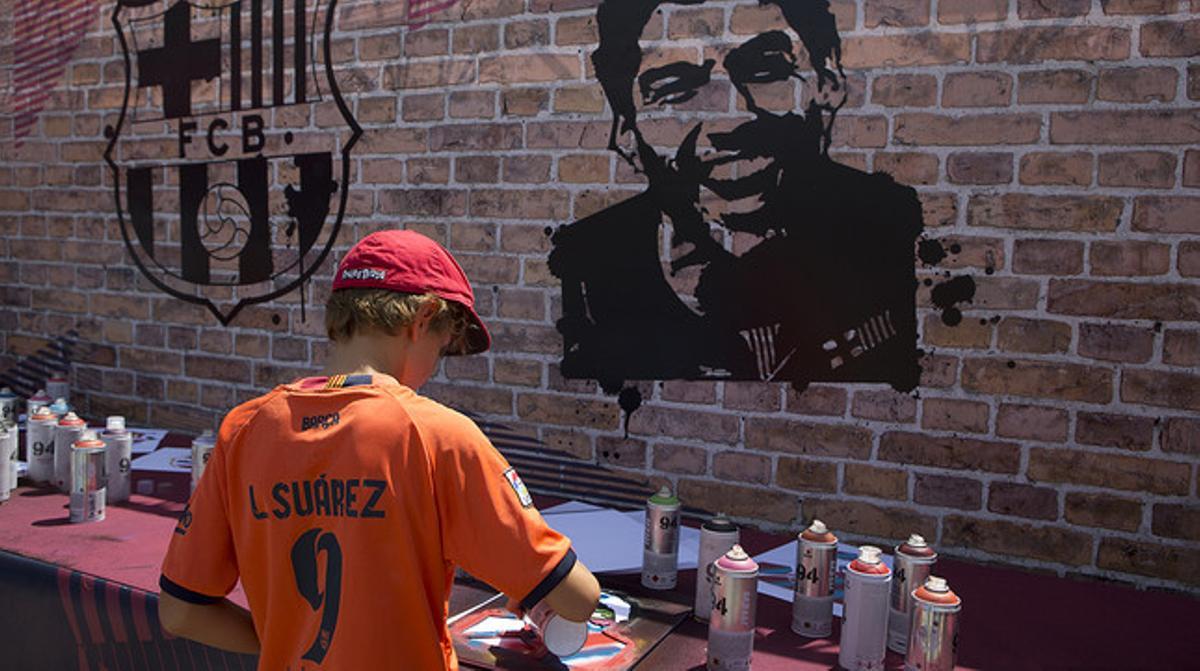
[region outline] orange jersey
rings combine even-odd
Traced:
[[[308,379],[278,388],[233,410],[225,419],[208,466],[173,535],[159,580],[164,592],[194,603],[212,603],[232,591],[240,577],[262,647],[259,669],[456,669],[457,662],[446,623],[449,594],[456,565],[531,608],[566,576],[576,561],[567,539],[546,525],[514,471],[471,420],[382,375]]]

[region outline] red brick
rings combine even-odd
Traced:
[[[607,146],[608,124],[573,122],[548,122],[529,125],[526,143],[529,148],[559,149],[603,149]]]
[[[1088,452],[1080,450],[1031,448],[1026,474],[1031,481],[1070,483],[1138,492],[1148,492],[1164,495],[1186,495],[1190,488],[1191,464],[1121,454]]]
[[[500,158],[495,156],[464,156],[454,160],[455,174],[455,181],[466,184],[481,183],[495,183],[499,180]]]
[[[488,119],[494,115],[496,93],[492,91],[456,91],[449,94],[449,113],[452,118]]]
[[[1093,77],[1090,73],[1082,70],[1050,70],[1022,72],[1018,76],[1018,102],[1022,104],[1083,104],[1089,101],[1091,91],[1091,84]]]
[[[1163,21],[1142,24],[1140,34],[1140,54],[1149,57],[1189,57],[1200,56],[1200,20],[1188,21]]]
[[[556,44],[561,46],[574,45],[592,45],[598,42],[599,37],[595,13],[582,16],[561,17],[556,21]]]
[[[737,442],[739,431],[739,419],[735,416],[707,412],[650,406],[644,406],[629,417],[629,430],[632,434],[656,437],[663,436],[697,439],[718,443],[733,444]],[[746,445],[747,449],[757,449],[747,440]]]
[[[798,506],[795,494],[746,486],[703,480],[679,479],[677,492],[680,499],[688,502],[692,506],[710,513],[723,512],[732,517],[743,517],[790,526],[798,522]]]
[[[716,402],[716,384],[712,382],[692,381],[678,381],[668,380],[662,382],[661,392],[662,400],[684,403],[711,404]]]
[[[488,150],[493,151],[519,149],[521,145],[521,126],[517,124],[459,124],[447,126],[438,126],[431,129],[429,139],[430,149],[434,151],[471,151]]]
[[[817,424],[778,419],[756,418],[746,418],[745,423],[745,447],[750,450],[784,452],[792,454],[867,459],[870,455],[872,436],[870,431],[857,427],[832,424]]]
[[[1177,504],[1161,504],[1154,504],[1152,523],[1152,530],[1155,535],[1193,541],[1200,541],[1200,506]]]
[[[518,88],[516,89],[506,89],[502,91],[501,98],[502,109],[505,116],[533,116],[544,110],[548,109],[549,99],[549,93],[546,89],[526,88]]]
[[[788,457],[781,457],[778,462],[775,483],[778,487],[804,492],[835,492],[837,488],[837,464],[813,460]]]
[[[1132,450],[1149,450],[1152,446],[1155,422],[1154,418],[1129,416],[1106,413],[1094,413],[1081,411],[1078,415],[1075,435],[1076,441],[1081,444]]]
[[[1103,11],[1107,15],[1146,14],[1166,14],[1173,13],[1179,4],[1179,0],[1101,0]]]
[[[1101,185],[1120,187],[1169,188],[1174,186],[1177,161],[1175,155],[1159,152],[1121,152],[1100,155],[1098,180]]]
[[[1185,159],[1183,177],[1183,185],[1189,187],[1200,187],[1200,150],[1188,150],[1185,155]]]
[[[1000,437],[1035,440],[1046,442],[1063,442],[1067,439],[1069,417],[1065,410],[1058,408],[1004,403],[1000,406],[997,416],[996,435]]]
[[[698,9],[677,9],[670,15],[667,27],[667,35],[670,40],[696,38],[712,38],[724,36],[724,11],[720,8],[700,8]]]
[[[859,418],[894,423],[906,423],[915,421],[916,415],[916,401],[911,394],[888,390],[866,390],[858,391],[854,394],[851,411],[852,416]]]
[[[506,48],[511,50],[548,45],[550,32],[549,21],[539,19],[526,21],[514,21],[504,25],[504,43]]]
[[[428,159],[411,159],[407,161],[408,183],[416,185],[427,184],[448,184],[450,172],[450,159],[436,158]],[[380,198],[381,205],[384,199]]]
[[[1149,284],[1052,279],[1049,286],[1048,311],[1053,313],[1121,319],[1145,319],[1169,321],[1190,321],[1200,319],[1200,287],[1188,284]]]
[[[468,26],[459,26],[454,29],[452,39],[452,51],[456,54],[474,54],[499,50],[499,29],[497,25],[489,24]]]
[[[937,79],[930,75],[904,74],[896,75],[881,75],[875,79],[872,85],[871,102],[889,107],[930,107],[936,104],[937,96]]]
[[[713,458],[712,470],[714,477],[727,481],[735,481],[759,484],[769,484],[771,480],[771,459],[765,456],[736,451],[726,451],[715,454]],[[836,483],[836,472],[833,479]]]
[[[1011,75],[1001,72],[964,72],[947,74],[943,83],[942,107],[992,107],[1009,105],[1012,97],[1013,81]]]
[[[379,192],[379,211],[383,213],[411,215],[441,215],[460,216],[466,213],[466,192],[458,190],[436,189],[406,189],[402,190],[388,190]]]
[[[1178,270],[1181,275],[1188,277],[1193,277],[1200,276],[1200,242],[1183,241],[1179,245],[1178,262]]]
[[[967,34],[953,34],[929,32],[880,36],[848,37],[843,39],[843,65],[850,69],[859,69],[893,67],[906,67],[967,62],[970,57],[970,42]]]
[[[968,209],[968,224],[972,226],[983,226],[1037,230],[1108,232],[1116,231],[1124,207],[1120,198],[1072,196],[1039,196],[1024,194],[1006,194],[1001,196],[983,195],[972,197]]]
[[[494,56],[481,59],[479,69],[479,82],[506,84],[546,82],[562,80],[575,80],[581,78],[581,70],[579,58],[576,54],[543,54]]]
[[[1200,234],[1200,198],[1176,197],[1140,197],[1134,201],[1133,230],[1166,233]]]
[[[195,355],[188,355],[185,359],[185,374],[189,377],[224,381],[234,383],[249,384],[251,380],[251,368],[247,362],[222,357]]]
[[[595,453],[600,463],[626,468],[644,469],[646,462],[647,445],[644,441],[611,436],[601,436],[596,439]]]
[[[797,393],[794,389],[789,387],[786,391],[786,411],[793,414],[824,416],[841,416],[845,414],[847,403],[847,394],[845,390],[839,387],[814,385],[810,385],[803,392]]]
[[[488,217],[526,219],[544,219],[560,221],[566,218],[568,205],[568,194],[558,190],[506,190],[478,189],[471,192],[471,215],[478,217]]]
[[[987,433],[990,410],[986,403],[960,399],[924,398],[923,404],[922,427],[926,429],[976,433]]]
[[[943,521],[942,548],[958,547],[1004,555],[1081,566],[1091,564],[1093,541],[1088,534],[1052,526],[1034,526],[1001,520],[981,520],[949,514]]]
[[[517,395],[517,414],[524,421],[568,426],[610,430],[619,427],[620,410],[614,402],[593,400],[548,394],[522,393]]]
[[[976,278],[976,293],[972,304],[977,308],[996,310],[1009,310],[1032,309],[1036,307],[1040,288],[1038,281],[1007,277],[985,277]]]
[[[604,110],[605,98],[602,89],[595,85],[564,87],[556,90],[554,96],[554,111],[560,113],[585,113],[598,114]]]
[[[1090,527],[1100,527],[1122,531],[1135,532],[1140,527],[1142,519],[1142,504],[1138,501],[1108,495],[1082,492],[1068,492],[1065,499],[1064,518],[1072,524]]]
[[[1023,484],[994,481],[989,485],[987,510],[995,513],[1034,519],[1055,520],[1058,516],[1058,494],[1055,489],[1044,487],[1037,487]]]
[[[950,154],[947,158],[946,172],[949,182],[957,184],[988,185],[1010,184],[1013,178],[1013,155],[1009,153],[979,152],[960,152]]]
[[[1042,0],[1018,0],[1018,16],[1023,19],[1036,19],[1083,16],[1089,13],[1091,6],[1091,0],[1058,0],[1054,2],[1046,2]]]
[[[1161,275],[1168,272],[1170,264],[1170,245],[1139,241],[1122,241],[1120,242],[1094,242],[1091,248],[1091,274],[1101,276],[1128,276]]]
[[[1093,158],[1091,154],[1083,152],[1034,152],[1022,156],[1020,163],[1020,183],[1029,185],[1089,186],[1092,182]]]
[[[546,183],[549,179],[551,160],[548,156],[507,156],[503,157],[503,180],[508,183]]]
[[[610,169],[611,157],[606,154],[601,155],[580,154],[560,157],[558,164],[558,181],[569,183],[608,183],[610,178]]]
[[[1097,94],[1097,100],[1132,103],[1167,102],[1174,100],[1178,81],[1178,71],[1172,68],[1159,67],[1155,68],[1124,68],[1101,70]]]
[[[877,152],[874,157],[874,172],[885,172],[890,174],[900,183],[910,185],[927,185],[936,184],[938,178],[939,162],[937,155],[913,152]]]
[[[920,358],[919,363],[922,369],[920,380],[920,385],[924,387],[943,388],[952,386],[956,383],[958,370],[959,359],[954,356],[931,354],[925,354]]]
[[[707,470],[707,452],[701,448],[671,444],[658,445],[653,448],[653,466],[654,470],[695,475],[704,474]]]
[[[885,468],[856,463],[845,463],[842,487],[844,493],[904,501],[908,498],[908,473],[902,469]]]
[[[777,412],[781,406],[781,390],[779,385],[756,382],[725,382],[724,387],[724,398],[723,407],[728,409],[764,412]]]
[[[945,193],[935,193],[925,192],[918,194],[922,205],[922,217],[926,227],[939,227],[952,226],[957,222],[958,214],[957,194]]]
[[[382,87],[386,89],[404,91],[421,88],[437,88],[471,83],[475,76],[474,62],[470,60],[451,60],[447,59],[429,62],[418,62],[384,67]]]
[[[530,387],[537,387],[541,385],[542,379],[542,367],[540,362],[521,359],[506,359],[498,358],[494,360],[493,373],[494,381],[498,384],[514,385]]]
[[[1008,0],[940,0],[938,6],[938,22],[944,24],[972,24],[984,22],[1000,21],[1007,17],[1008,11]]]
[[[1167,330],[1164,336],[1163,355],[1163,363],[1181,366],[1200,366],[1200,331],[1189,331]]]
[[[1010,395],[1091,403],[1107,403],[1112,399],[1113,374],[1110,370],[1076,364],[1029,360],[1009,361],[1001,359],[978,359],[972,358],[965,361],[962,376],[963,389],[982,393]]]
[[[979,33],[977,39],[976,58],[979,63],[1006,62],[1020,64],[1067,60],[1093,61],[1100,60],[1125,60],[1130,55],[1130,30],[1119,28],[1076,26],[1041,26]]]
[[[1189,65],[1188,70],[1188,74],[1187,95],[1190,100],[1200,100],[1200,65]]]
[[[1063,276],[1080,274],[1083,270],[1084,246],[1082,242],[1053,239],[1016,239],[1014,243],[1013,271],[1020,274],[1033,274]]]
[[[1100,543],[1096,565],[1100,568],[1177,581],[1192,585],[1200,585],[1200,573],[1194,568],[1200,564],[1200,550],[1192,548],[1150,543],[1143,540],[1130,540],[1115,538],[1103,538]]]
[[[906,464],[1016,474],[1020,460],[1020,446],[1014,443],[951,437],[934,437],[923,434],[891,431],[881,436],[878,454],[880,460]]]
[[[1132,363],[1147,363],[1154,352],[1154,334],[1146,329],[1110,324],[1080,324],[1079,355],[1089,358],[1108,361]]]
[[[857,501],[831,498],[806,497],[802,502],[805,519],[838,520],[836,528],[851,536],[855,535],[889,539],[904,538],[915,532],[927,538],[936,538],[937,518],[912,508],[901,508]]]
[[[868,28],[874,28],[882,26],[897,27],[911,27],[928,25],[930,17],[930,0],[864,0],[864,25]]]
[[[1200,110],[1183,109],[1179,110],[1146,110],[1063,112],[1051,114],[1050,139],[1053,144],[1102,144],[1125,145],[1166,144],[1195,144],[1200,142]]]
[[[1040,136],[1041,119],[1038,115],[1020,114],[988,114],[953,117],[921,113],[909,113],[895,116],[894,142],[901,145],[944,146],[968,146],[983,145],[1028,144],[1036,142]]]
[[[956,508],[966,510],[979,510],[982,504],[982,484],[977,480],[966,478],[917,473],[915,477],[914,502],[925,505]]]
[[[993,328],[990,323],[981,324],[973,320],[966,320],[955,326],[946,326],[938,315],[928,315],[925,320],[922,333],[922,342],[930,346],[973,349],[988,349],[991,345]]]
[[[1200,375],[1137,369],[1125,369],[1122,376],[1121,399],[1126,402],[1184,410],[1200,411]]]

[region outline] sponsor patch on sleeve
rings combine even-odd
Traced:
[[[514,469],[510,467],[503,474],[505,478],[516,494],[522,506],[526,508],[532,506],[533,502],[530,493]]]

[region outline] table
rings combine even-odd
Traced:
[[[0,669],[254,669],[254,657],[226,653],[164,634],[158,624],[155,595],[160,564],[187,489],[185,476],[169,489],[174,499],[134,494],[129,502],[110,506],[103,523],[72,525],[66,522],[66,496],[23,486],[0,509],[0,648]],[[1177,594],[1140,591],[1121,585],[1069,579],[948,559],[940,559],[937,570],[964,599],[959,667],[973,669],[1167,669],[1200,668],[1200,637],[1195,634],[1200,614],[1200,600]],[[836,666],[837,646],[832,640],[805,640],[789,632],[790,604],[766,596],[760,599],[754,665],[755,671],[829,669]],[[638,667],[655,671],[704,668],[706,626],[689,618],[649,654]],[[452,593],[451,612],[460,612],[493,594],[487,587],[462,576]],[[782,543],[786,538],[744,529],[743,544],[756,554]],[[653,596],[691,602],[696,571],[681,571],[678,589]],[[643,593],[636,575],[602,576],[603,585],[635,594]],[[889,653],[887,669],[901,668],[898,656]],[[231,598],[244,604],[244,596],[236,591]]]

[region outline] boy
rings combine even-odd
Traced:
[[[349,252],[338,267],[326,312],[326,328],[333,345],[323,377],[302,379],[235,408],[224,421],[208,467],[177,527],[163,565],[159,614],[165,630],[230,651],[260,654],[259,669],[454,669],[458,666],[445,620],[455,564],[510,596],[513,610],[530,609],[543,599],[565,619],[580,622],[589,618],[600,596],[596,578],[575,558],[568,539],[545,525],[519,478],[471,420],[415,393],[434,371],[441,354],[473,354],[488,349],[491,337],[473,309],[473,293],[464,272],[444,248],[415,232],[392,230],[368,235]],[[250,606],[249,613],[224,598],[240,577]]]

